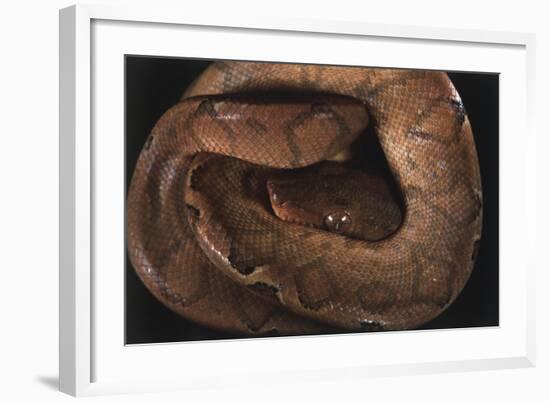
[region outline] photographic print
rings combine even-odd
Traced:
[[[126,189],[126,344],[137,344],[239,338],[379,332],[401,330],[498,326],[498,118],[499,74],[396,69],[377,67],[277,63],[125,56]]]

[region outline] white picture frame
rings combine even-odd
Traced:
[[[195,389],[240,385],[243,373],[258,385],[268,382],[285,382],[378,376],[535,366],[534,259],[525,259],[534,245],[535,197],[535,134],[532,126],[534,109],[534,34],[492,32],[346,22],[268,18],[256,16],[187,15],[181,11],[150,7],[114,8],[107,6],[79,5],[60,10],[60,391],[76,395]],[[216,341],[125,347],[123,339],[123,263],[120,257],[124,251],[123,228],[119,223],[124,214],[122,161],[123,155],[123,54],[206,58],[335,63],[365,65],[364,53],[349,50],[368,47],[372,62],[380,66],[497,72],[501,73],[500,110],[500,200],[500,327],[420,332],[413,331],[363,335]],[[512,141],[513,133],[524,132],[524,142]],[[509,182],[524,182],[524,191],[517,191]],[[270,357],[270,366],[258,362],[256,356]],[[194,364],[181,367],[182,354]],[[140,366],[156,366],[143,376]],[[282,355],[294,354],[292,367]],[[526,234],[521,240],[512,233],[518,230]],[[264,50],[253,44],[261,36]],[[108,265],[114,273],[108,277],[103,273]],[[320,56],[320,46],[332,51]],[[220,35],[225,35],[222,48],[218,43]],[[218,362],[209,364],[215,354]],[[454,347],[445,347],[451,340]]]

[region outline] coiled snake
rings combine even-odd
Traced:
[[[214,62],[187,90],[181,101],[164,114],[149,135],[134,172],[127,198],[127,236],[129,255],[136,272],[151,292],[169,308],[200,324],[224,331],[257,335],[275,332],[283,334],[316,333],[331,327],[346,330],[389,330],[414,328],[436,317],[452,303],[468,280],[474,264],[481,233],[482,203],[479,167],[470,124],[458,94],[445,73],[431,71],[241,62]],[[373,127],[399,191],[399,200],[375,177],[367,177],[334,164],[319,163],[342,152],[364,132],[367,124]],[[325,194],[316,199],[314,192],[325,189]]]

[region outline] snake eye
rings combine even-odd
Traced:
[[[330,231],[336,233],[343,233],[349,230],[351,226],[352,222],[351,216],[347,212],[341,211],[337,211],[327,215],[324,220],[325,227]]]

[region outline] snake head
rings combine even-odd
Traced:
[[[330,181],[319,182],[297,179],[275,180],[267,181],[267,187],[272,208],[275,215],[281,220],[316,228],[339,234],[353,236],[353,222],[347,201],[335,195]]]
[[[272,209],[275,215],[283,221],[313,227],[334,233],[354,238],[368,240],[378,240],[388,236],[398,228],[402,219],[401,210],[384,181],[367,173],[345,168],[341,164],[333,162],[324,162],[319,165],[283,173],[267,180],[267,189]]]

